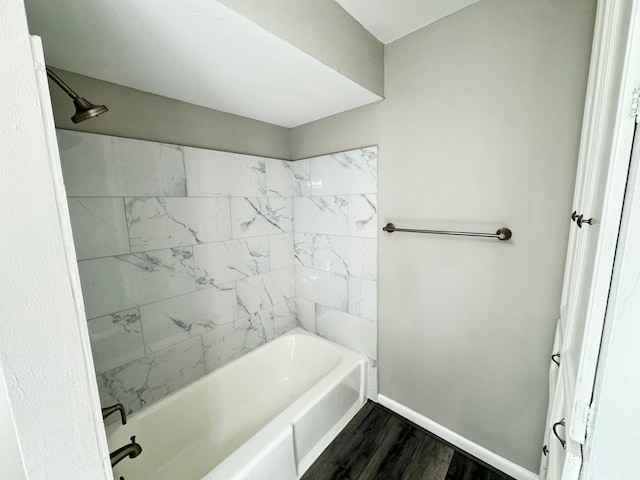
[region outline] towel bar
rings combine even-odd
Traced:
[[[382,230],[389,233],[398,232],[423,233],[430,234],[452,235],[457,236],[483,237],[488,238],[495,238],[502,241],[509,240],[512,236],[512,232],[509,228],[503,227],[497,230],[496,234],[485,233],[452,231],[432,230],[408,229],[398,228],[392,223],[388,223]]]

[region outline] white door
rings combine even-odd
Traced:
[[[573,212],[567,212],[567,221],[572,223],[569,241],[561,307],[559,352],[560,362],[556,387],[550,402],[543,460],[540,477],[552,479],[578,479],[582,459],[582,446],[585,441],[611,277],[631,152],[636,117],[631,115],[635,87],[640,82],[630,54],[635,14],[638,4],[631,0],[600,0],[598,9],[575,190]]]

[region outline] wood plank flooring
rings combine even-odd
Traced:
[[[438,438],[376,403],[369,401],[315,462],[303,476],[301,480],[512,480],[510,477],[484,464],[444,442]]]

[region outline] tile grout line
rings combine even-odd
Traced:
[[[294,199],[309,198],[324,198],[352,196],[377,195],[377,192],[364,192],[342,193],[319,195],[288,195],[284,194],[272,195],[233,195],[226,193],[214,195],[168,195],[164,193],[139,195],[133,194],[126,194],[126,192],[121,192],[121,194],[107,195],[100,194],[96,195],[80,194],[82,195],[67,195],[68,199],[87,198],[120,198],[122,197],[135,199],[148,198],[179,199],[218,199],[222,198],[247,199],[259,198],[280,199],[290,198]]]

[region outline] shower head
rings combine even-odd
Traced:
[[[71,118],[74,123],[78,123],[88,119],[102,114],[108,111],[108,108],[104,105],[95,105],[83,98],[80,97],[73,100],[76,110],[76,112]]]
[[[95,105],[84,98],[81,97],[74,91],[56,74],[47,66],[46,70],[48,77],[52,79],[69,97],[73,99],[73,102],[77,112],[70,118],[75,124],[102,114],[108,111],[108,108],[104,105]]]

